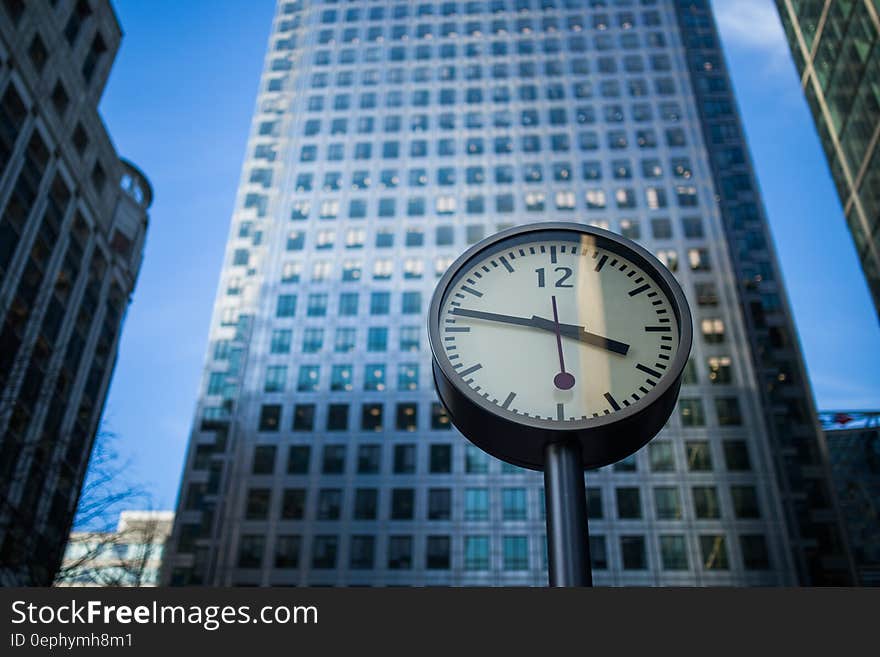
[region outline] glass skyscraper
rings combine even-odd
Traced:
[[[824,450],[708,4],[667,0],[500,0],[437,2],[296,0],[278,2],[211,327],[210,340],[164,576],[168,584],[299,585],[546,585],[542,476],[494,461],[466,442],[451,426],[433,391],[424,315],[437,278],[467,246],[506,226],[544,220],[570,220],[600,225],[641,242],[678,276],[694,311],[697,337],[677,410],[660,436],[634,457],[587,475],[594,580],[599,585],[784,585],[848,565],[836,528]],[[820,547],[811,533],[815,521],[824,521],[830,539]]]
[[[880,150],[877,145],[880,129],[880,6],[875,0],[839,2],[831,0],[776,0],[777,5],[804,91],[818,130],[864,274],[877,311],[880,317]]]

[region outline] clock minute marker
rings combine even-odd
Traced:
[[[616,400],[611,394],[610,392],[605,392],[604,397],[609,403],[615,411],[619,411],[621,407]]]
[[[636,368],[646,373],[651,376],[659,379],[662,375],[661,373],[651,368],[640,363],[636,363]]]
[[[482,367],[482,363],[478,363],[466,369],[459,372],[460,377],[464,377],[468,375],[481,369]]]
[[[516,397],[516,393],[514,392],[510,392],[503,403],[501,405],[502,408],[507,409],[510,405],[515,397]]]

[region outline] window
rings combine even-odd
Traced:
[[[312,327],[304,329],[303,338],[302,353],[316,353],[321,350],[323,343],[323,338],[324,332],[322,328],[316,328]],[[268,375],[267,377],[267,386],[268,384]]]
[[[379,472],[381,463],[381,444],[368,444],[358,446],[357,465],[357,470],[358,474],[375,474]]]
[[[449,520],[451,516],[451,489],[447,488],[437,488],[428,490],[428,520]]]
[[[723,535],[704,535],[699,537],[700,549],[703,564],[703,568],[707,570],[725,570],[729,569],[729,565],[725,539]]]
[[[402,363],[398,365],[398,390],[415,390],[418,388],[419,368],[417,363]]]
[[[656,514],[658,520],[680,520],[682,517],[682,511],[680,501],[678,488],[672,487],[656,487],[654,491]]]
[[[525,520],[527,516],[527,505],[526,490],[523,488],[504,488],[502,491],[502,516],[504,520]]]
[[[294,445],[290,447],[288,454],[287,474],[307,474],[309,467],[311,448],[309,445]]]
[[[663,264],[672,272],[678,271],[678,253],[673,249],[664,249],[656,252],[656,255],[659,260]]]
[[[700,325],[704,341],[708,344],[720,344],[724,342],[725,338],[725,330],[724,321],[719,318],[707,318],[701,320]]]
[[[332,366],[331,371],[330,387],[331,391],[352,391],[352,366],[348,364],[337,364]]]
[[[274,432],[278,431],[280,425],[281,411],[281,406],[277,404],[266,404],[261,406],[259,425],[259,431]]]
[[[742,424],[742,418],[737,397],[719,397],[715,399],[716,412],[719,426],[738,426]]]
[[[295,315],[296,305],[296,295],[284,294],[277,297],[276,317],[283,318],[292,317]]]
[[[402,312],[405,314],[417,314],[421,312],[421,293],[417,291],[411,291],[409,292],[404,292],[402,296]]]
[[[350,568],[354,570],[365,569],[372,569],[374,564],[374,549],[375,541],[373,536],[362,536],[356,535],[351,537],[350,552]]]
[[[450,536],[428,536],[426,548],[426,569],[449,569],[450,565]]]
[[[349,406],[346,404],[329,404],[328,406],[326,427],[328,431],[344,431],[348,429],[348,416]]]
[[[688,262],[691,270],[694,271],[709,271],[711,268],[708,250],[699,248],[692,248],[687,251]]]
[[[390,536],[388,546],[388,568],[392,570],[401,569],[412,569],[412,536]]]
[[[489,462],[488,455],[484,452],[476,447],[469,444],[465,446],[465,472],[469,474],[483,474],[488,473]]]
[[[452,451],[452,446],[448,444],[434,444],[430,446],[429,459],[429,472],[433,474],[444,473],[451,473]]]
[[[651,470],[655,472],[667,472],[674,471],[675,467],[674,454],[671,442],[659,441],[655,441],[649,444],[649,458]]]
[[[732,382],[731,363],[731,358],[727,356],[711,357],[707,359],[707,363],[709,371],[709,378],[712,383],[717,384],[729,384]]]
[[[390,292],[372,292],[370,302],[370,315],[387,315],[390,310]]]
[[[396,429],[402,431],[415,431],[417,428],[417,404],[413,403],[398,403],[396,406]]]
[[[340,489],[320,489],[318,497],[317,514],[317,520],[339,520],[341,513],[341,507],[342,493]]]
[[[312,556],[312,567],[316,569],[331,569],[336,568],[338,542],[338,538],[334,536],[319,535],[314,537]]]
[[[359,297],[357,292],[345,292],[340,294],[339,299],[339,316],[356,316],[358,311],[358,301]]]
[[[660,545],[661,562],[663,570],[688,570],[688,563],[686,546],[684,536],[680,535],[662,535],[659,537]]]
[[[760,508],[757,493],[755,487],[751,486],[731,486],[730,491],[735,516],[740,519],[749,519],[760,518]]]
[[[301,392],[311,392],[317,390],[319,384],[320,366],[314,365],[304,366],[300,366],[297,386],[297,390]]]
[[[618,513],[618,517],[622,519],[636,519],[642,517],[640,499],[640,492],[638,488],[629,487],[627,488],[617,488],[616,493]]]
[[[274,566],[281,569],[292,568],[297,568],[299,564],[299,557],[301,546],[301,537],[297,535],[277,535],[275,543],[275,549]]]
[[[360,488],[355,490],[355,498],[353,516],[354,520],[372,520],[377,517],[378,497],[378,490],[374,488]]]
[[[367,431],[382,431],[383,427],[383,406],[380,404],[363,404],[361,416],[361,429]]]
[[[297,404],[294,408],[293,431],[310,431],[314,429],[315,404]]]
[[[585,201],[588,209],[604,209],[606,206],[606,198],[604,190],[600,189],[587,190],[585,197]]]
[[[712,469],[712,465],[711,454],[709,448],[709,443],[706,441],[686,441],[685,446],[686,456],[688,464],[688,469],[692,471],[708,471]]]
[[[305,517],[306,499],[306,492],[304,488],[285,488],[281,496],[281,520],[301,520]]]
[[[484,237],[485,227],[481,224],[472,224],[465,227],[467,244],[473,244],[479,241]]]
[[[488,520],[489,516],[489,493],[487,488],[466,488],[465,493],[464,520]]]
[[[368,364],[365,366],[364,383],[364,390],[373,391],[381,391],[385,389],[386,367],[385,363],[378,363],[374,364]]]
[[[431,430],[447,430],[451,429],[451,424],[448,415],[442,405],[437,402],[432,402],[431,409]]]
[[[587,508],[588,518],[600,519],[604,516],[602,500],[602,490],[598,487],[587,487],[586,491],[587,501]],[[542,504],[542,509],[545,507]]]
[[[402,352],[414,352],[419,350],[420,346],[420,328],[415,326],[402,326],[399,330],[399,350]]]
[[[765,570],[770,568],[770,562],[768,550],[765,538],[761,535],[740,535],[740,544],[744,565],[747,570]]]
[[[411,520],[414,516],[414,503],[415,493],[414,489],[408,488],[397,488],[392,489],[391,502],[391,520]]]
[[[338,327],[336,330],[334,342],[334,351],[337,353],[348,353],[354,350],[356,337],[356,329],[352,327]]]
[[[704,414],[702,400],[697,398],[683,398],[679,400],[680,416],[683,427],[696,427],[705,425],[705,416]]]
[[[645,541],[644,536],[622,536],[620,539],[620,545],[622,561],[624,570],[643,570],[647,568],[645,549]]]
[[[267,518],[270,501],[271,489],[250,489],[248,492],[245,507],[245,518],[248,520],[263,520]]]
[[[322,462],[322,473],[327,474],[342,474],[344,471],[346,445],[325,445],[323,449]]]
[[[262,565],[263,556],[265,549],[265,536],[261,535],[242,535],[239,545],[238,568],[260,568]]]
[[[387,348],[387,343],[388,329],[385,327],[368,327],[367,344],[367,350],[370,352],[384,352]]]
[[[503,552],[503,567],[505,571],[523,570],[527,570],[529,566],[528,557],[528,536],[504,536],[502,540]]]
[[[725,463],[728,470],[735,471],[747,471],[751,469],[749,456],[746,442],[743,440],[727,440],[723,444]]]
[[[721,517],[718,497],[716,488],[711,486],[695,486],[692,490],[696,518],[701,519],[717,519]]]
[[[488,570],[490,565],[489,546],[489,536],[465,536],[464,541],[464,566],[465,570]]]
[[[394,446],[393,459],[393,470],[394,474],[411,474],[415,472],[415,453],[416,449],[414,444],[399,444]]]
[[[267,366],[264,387],[264,392],[271,393],[276,393],[284,391],[287,375],[287,366],[276,366]]]

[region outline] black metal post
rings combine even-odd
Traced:
[[[579,587],[592,586],[584,471],[579,444],[575,442],[549,444],[545,450],[544,476],[549,570],[549,584],[553,587]]]

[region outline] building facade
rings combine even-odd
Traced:
[[[55,585],[65,587],[103,587],[108,586],[149,587],[158,585],[161,562],[166,541],[171,531],[173,520],[173,511],[122,511],[116,530],[109,532],[72,532],[69,539]]]
[[[828,411],[820,414],[820,419],[825,430],[834,482],[855,564],[858,584],[862,586],[880,586],[880,411]]]
[[[855,2],[776,0],[789,45],[821,140],[863,271],[879,317],[880,313],[880,150],[877,145],[880,134],[880,94],[877,89],[880,78],[880,7],[871,0],[859,0]]]
[[[61,560],[115,360],[120,328],[140,268],[151,190],[143,173],[117,155],[97,109],[122,33],[109,2],[97,0],[67,0],[52,2],[0,1],[0,396],[0,585],[50,585]]]
[[[788,411],[766,407],[767,358],[787,359],[786,398],[812,407],[800,357],[756,190],[743,212],[720,204],[729,167],[736,167],[738,190],[753,178],[708,4],[667,0],[502,0],[435,2],[297,0],[277,6],[217,296],[202,383],[163,580],[173,585],[544,585],[547,580],[542,476],[489,459],[453,430],[433,391],[424,315],[437,278],[467,246],[506,226],[545,220],[574,220],[608,228],[641,242],[677,275],[694,311],[697,337],[676,412],[658,438],[625,462],[587,474],[594,581],[599,585],[783,585],[802,581],[803,545],[788,536],[806,517],[789,517],[770,415]],[[707,93],[722,93],[724,150],[706,125]],[[745,289],[766,300],[771,327],[750,325]],[[821,458],[821,437],[813,413],[799,430]],[[761,265],[742,280],[752,246]],[[733,231],[759,229],[747,246]],[[809,463],[818,479],[828,473],[821,460]],[[703,61],[714,66],[711,77],[701,77]],[[768,331],[789,341],[771,346]]]

